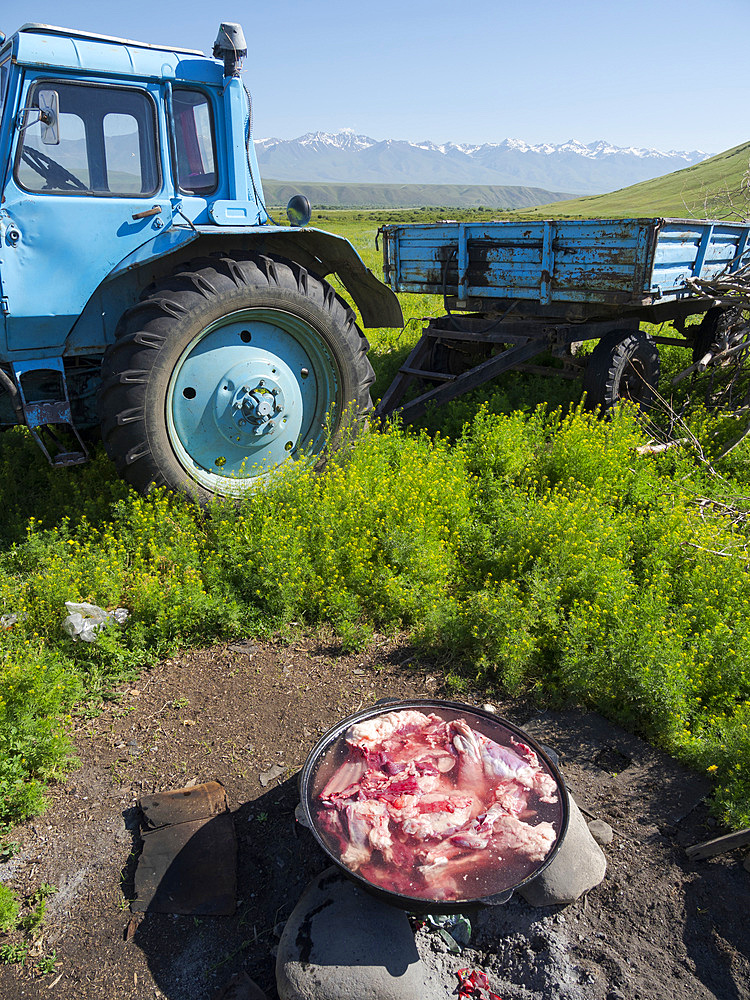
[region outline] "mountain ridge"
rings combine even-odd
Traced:
[[[579,194],[598,194],[683,169],[708,158],[704,151],[657,150],[641,147],[617,147],[603,139],[586,144],[570,139],[563,143],[531,144],[519,139],[505,139],[498,143],[464,144],[389,139],[376,140],[348,129],[334,133],[314,131],[290,140],[269,137],[254,141],[261,173],[278,181],[294,181],[303,176],[306,181],[318,183],[451,184],[534,187]]]

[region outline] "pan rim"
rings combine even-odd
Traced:
[[[299,787],[303,814],[313,836],[326,855],[339,870],[369,892],[382,898],[400,908],[415,912],[447,913],[461,911],[474,907],[492,906],[507,902],[515,891],[538,877],[555,858],[565,838],[569,821],[568,789],[558,767],[543,748],[519,726],[499,715],[465,703],[441,699],[413,699],[383,700],[367,708],[359,710],[336,723],[319,738],[307,756],[301,772]],[[317,766],[333,743],[353,724],[391,712],[409,710],[446,710],[470,714],[509,731],[519,738],[537,754],[556,782],[561,806],[560,828],[554,844],[547,855],[532,872],[511,886],[487,896],[475,896],[457,900],[441,900],[412,896],[390,890],[369,881],[365,877],[343,865],[321,836],[311,809],[312,782]]]

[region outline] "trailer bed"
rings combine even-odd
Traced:
[[[399,408],[405,420],[420,416],[429,404],[440,405],[512,369],[582,379],[588,404],[606,409],[624,397],[645,406],[653,405],[659,374],[658,344],[690,348],[693,362],[677,378],[732,359],[741,360],[750,348],[750,326],[743,320],[741,325],[692,279],[708,282],[750,264],[750,225],[720,221],[650,218],[607,220],[556,220],[387,225],[382,228],[385,278],[394,291],[441,295],[447,315],[429,319],[420,339],[382,397],[376,412],[384,417]],[[679,337],[640,331],[640,322],[671,321]],[[576,344],[587,339],[599,341],[590,354],[578,358]],[[544,353],[549,358],[546,366],[528,363]],[[705,313],[700,324],[687,324],[690,315]],[[408,391],[416,386],[419,395],[407,400]],[[747,283],[749,268],[736,276]]]
[[[593,312],[605,316],[676,302],[695,295],[686,282],[691,278],[712,279],[722,272],[735,270],[750,259],[750,227],[746,224],[678,219],[649,218],[645,219],[504,221],[481,223],[446,222],[435,224],[387,225],[383,227],[384,278],[394,291],[442,295],[452,308],[486,313],[502,308],[502,301],[515,301],[550,317],[583,318]]]

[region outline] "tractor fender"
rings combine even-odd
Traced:
[[[154,262],[160,261],[159,271],[168,270],[182,259],[219,251],[230,252],[235,249],[276,255],[299,264],[320,278],[336,273],[359,310],[365,327],[402,327],[404,323],[401,307],[396,294],[378,279],[364,263],[354,247],[346,238],[312,228],[296,228],[272,226],[246,227],[224,227],[196,225],[192,228],[174,227],[164,231],[123,259],[107,276],[104,285],[130,272],[131,276],[140,270],[153,271]]]

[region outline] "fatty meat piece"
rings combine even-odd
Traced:
[[[393,774],[397,773],[413,762],[432,766],[441,773],[446,773],[454,768],[457,756],[448,736],[447,723],[436,716],[405,710],[352,726],[345,736],[350,746],[364,756],[369,765]]]
[[[409,710],[403,710],[384,714],[363,722],[352,725],[346,735],[347,742],[363,749],[372,749],[385,742],[396,733],[405,734],[415,732],[426,728],[435,721],[441,722],[435,714],[427,716],[420,712]]]
[[[485,780],[512,779],[538,794],[541,801],[555,803],[557,787],[553,777],[541,769],[536,754],[526,745],[514,740],[515,750],[500,745],[474,730],[464,720],[458,719],[449,724],[453,735],[453,744],[459,755],[459,773],[462,787],[477,786]]]
[[[555,842],[556,834],[553,826],[548,822],[541,822],[534,827],[512,814],[507,813],[500,804],[496,804],[489,809],[481,822],[475,822],[466,829],[458,832],[449,838],[450,842],[455,845],[475,849],[483,849],[489,846],[501,853],[508,850],[522,854],[531,860],[543,860]]]
[[[336,798],[348,798],[358,793],[361,781],[367,772],[367,765],[365,759],[357,759],[349,757],[344,764],[336,770],[320,794],[321,800],[328,800]]]
[[[430,839],[442,839],[460,830],[470,820],[475,801],[473,797],[460,794],[433,793],[425,795],[416,801],[410,813],[406,810],[402,811],[397,823],[405,834],[419,841]]]
[[[334,774],[320,794],[322,803],[342,808],[349,799],[368,800],[378,800],[391,803],[397,809],[402,809],[405,801],[433,792],[439,787],[441,776],[433,763],[411,762],[394,774],[386,773],[374,767],[367,768],[365,761],[358,761],[351,765],[347,762]],[[361,780],[352,782],[350,777],[355,773],[361,773]]]
[[[541,822],[534,826],[526,823],[514,816],[510,815],[503,818],[501,823],[496,824],[491,840],[492,847],[500,853],[508,850],[520,853],[532,861],[542,861],[549,853],[555,842],[557,834],[552,824],[546,821]]]
[[[342,864],[356,872],[363,864],[369,861],[373,850],[379,850],[387,862],[392,860],[391,846],[392,840],[389,828],[389,817],[386,804],[376,800],[366,800],[349,804],[344,808],[350,841],[341,857]]]

